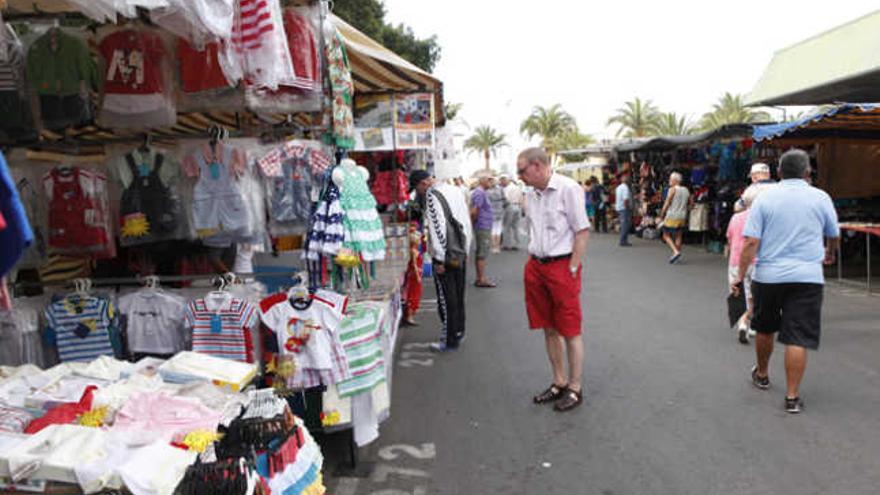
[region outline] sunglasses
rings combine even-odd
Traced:
[[[524,175],[527,170],[532,166],[534,165],[534,161],[533,163],[530,163],[524,167],[520,168],[517,168],[517,175],[520,176]]]

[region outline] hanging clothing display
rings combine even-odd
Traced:
[[[281,85],[291,85],[295,80],[295,73],[283,27],[282,15],[279,0],[239,0],[233,26],[232,42],[227,50],[229,62],[226,67],[227,78],[233,82],[243,78],[249,86],[275,90]]]
[[[330,163],[330,158],[318,142],[294,140],[286,142],[282,146],[271,151],[257,160],[257,165],[268,182],[267,193],[268,214],[270,219],[269,230],[273,236],[282,236],[300,234],[307,230],[311,213],[313,189],[320,187],[319,178]]]
[[[289,388],[302,389],[322,385],[331,385],[352,377],[338,333],[349,298],[330,291],[321,290],[302,301],[290,300],[288,294],[277,294],[263,300],[260,304],[262,313],[261,318],[264,324],[275,333],[280,354],[295,355],[296,363],[296,371],[288,382]]]
[[[30,107],[27,97],[25,78],[25,56],[23,46],[17,35],[10,25],[3,23],[0,27],[0,66],[0,111],[4,117],[0,122],[0,128],[11,135],[23,134],[32,131],[32,123]]]
[[[253,362],[252,342],[250,330],[259,320],[259,315],[256,309],[251,303],[234,297],[228,293],[209,293],[206,297],[191,301],[185,309],[184,318],[186,327],[192,329],[192,351],[242,362]]]
[[[19,260],[34,240],[34,236],[23,205],[4,156],[0,152],[0,216],[2,216],[5,227],[0,230],[0,277],[5,276]]]
[[[115,256],[115,244],[112,240],[110,234],[106,176],[101,173],[76,167],[60,167],[52,170],[43,177],[44,192],[49,203],[48,212],[49,237],[48,242],[50,248],[54,253],[65,254],[87,254],[95,258],[110,257]]]
[[[163,290],[148,288],[120,297],[118,307],[126,337],[129,352],[143,354],[173,354],[185,349],[187,339],[185,327],[186,303],[184,298]]]
[[[246,169],[246,163],[241,151],[221,142],[212,144],[206,143],[202,149],[187,156],[183,163],[183,168],[186,175],[196,179],[192,195],[193,201],[192,215],[194,227],[198,236],[204,238],[223,232],[230,234],[235,234],[247,229],[249,221],[249,216],[239,183],[239,179]]]
[[[345,229],[343,222],[344,212],[341,205],[339,188],[331,181],[327,186],[312,216],[306,249],[306,255],[307,259],[314,261],[325,255],[335,255],[340,249],[345,238]]]
[[[32,44],[27,54],[27,79],[39,98],[42,123],[48,129],[60,129],[87,124],[94,119],[94,113],[88,93],[98,90],[99,82],[97,67],[86,44],[78,38],[58,28],[52,28]]]
[[[290,140],[258,159],[257,164],[264,175],[268,177],[273,177],[281,175],[283,161],[293,158],[307,161],[313,174],[318,177],[333,165],[333,160],[321,144],[315,141]]]
[[[99,43],[98,48],[106,64],[106,72],[104,76],[104,92],[100,121],[103,126],[122,128],[143,128],[167,126],[176,124],[176,107],[173,93],[170,89],[170,82],[166,82],[167,64],[167,55],[161,39],[156,33],[145,29],[122,29],[105,36]]]
[[[376,202],[367,185],[368,173],[351,160],[343,160],[342,164],[334,170],[334,181],[340,181],[340,201],[344,214],[343,221],[345,237],[343,245],[359,254],[366,261],[384,260],[386,249],[383,225],[376,209]]]
[[[34,184],[30,178],[22,178],[17,182],[16,187],[21,203],[33,235],[33,241],[23,254],[19,261],[19,267],[35,268],[47,257],[47,248],[45,234],[45,223],[38,221],[45,216],[40,214],[42,203],[40,199],[38,190],[39,186]]]
[[[400,170],[393,170],[391,171],[379,171],[372,185],[371,190],[378,205],[406,204],[409,200],[409,186],[408,179],[404,171]]]
[[[251,85],[247,88],[246,101],[249,109],[257,111],[291,113],[304,112],[317,112],[321,110],[322,100],[322,78],[319,42],[315,34],[316,28],[319,23],[318,9],[309,7],[286,8],[282,15],[283,22],[282,29],[285,34],[285,40],[293,66],[293,79],[280,83],[277,89]]]
[[[101,356],[115,356],[114,347],[119,349],[118,321],[114,304],[106,298],[90,295],[72,294],[48,305],[45,311],[45,319],[47,323],[45,338],[58,349],[59,358],[62,362],[71,361],[88,361]]]
[[[120,242],[124,245],[141,244],[180,237],[181,215],[179,198],[173,187],[176,182],[177,171],[174,163],[168,163],[166,156],[153,149],[136,149],[123,156],[122,162],[118,166],[118,173],[123,189],[120,205]]]
[[[328,64],[329,88],[325,88],[329,101],[324,104],[326,125],[332,130],[330,137],[332,142],[340,148],[349,149],[355,146],[355,135],[353,113],[353,105],[354,85],[348,59],[342,36],[329,19],[324,23],[325,56]]]
[[[379,310],[366,304],[353,304],[350,309],[339,331],[339,336],[344,348],[351,370],[353,378],[336,384],[340,397],[348,397],[371,391],[377,385],[385,381],[385,373],[384,356],[381,344],[381,328],[379,324]]]

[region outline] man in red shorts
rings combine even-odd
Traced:
[[[549,388],[532,399],[539,404],[554,402],[555,411],[567,411],[580,405],[583,400],[581,380],[584,355],[583,341],[581,336],[582,314],[580,299],[582,280],[581,260],[587,249],[590,223],[586,214],[584,194],[580,185],[572,179],[553,173],[547,154],[541,148],[530,148],[520,153],[517,162],[517,176],[534,189],[527,194],[526,206],[530,227],[529,259],[525,267],[525,297],[530,329],[544,331],[546,347],[553,373],[553,382]],[[568,375],[565,371],[566,354],[568,362]]]

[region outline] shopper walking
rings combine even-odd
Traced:
[[[492,177],[489,189],[487,191],[492,207],[492,213],[493,221],[492,225],[491,252],[495,254],[500,253],[501,249],[501,241],[503,229],[503,223],[507,202],[503,187],[502,188],[496,179]]]
[[[493,222],[493,212],[491,202],[488,195],[488,190],[491,186],[492,178],[490,172],[482,172],[479,176],[479,185],[471,192],[471,215],[474,227],[476,244],[475,260],[476,276],[475,286],[481,288],[493,288],[497,286],[486,277],[487,262],[491,249],[491,238]]]
[[[592,192],[594,185],[595,177],[591,177],[586,181],[584,182],[583,187],[585,199],[585,204],[586,212],[591,224],[595,225],[595,214],[596,210]]]
[[[681,251],[684,231],[687,221],[687,216],[691,202],[690,193],[686,187],[681,186],[682,177],[680,173],[674,171],[669,177],[669,188],[666,199],[661,211],[661,218],[663,218],[663,239],[673,252],[669,259],[669,263],[673,264],[681,260],[683,255]]]
[[[617,212],[620,224],[620,240],[619,245],[623,247],[631,246],[628,240],[628,236],[632,225],[632,195],[629,185],[630,173],[627,171],[620,174],[620,183],[615,190],[615,208]]]
[[[524,274],[526,306],[530,329],[543,330],[547,352],[553,373],[553,382],[547,389],[534,397],[533,401],[540,404],[554,402],[555,411],[566,411],[583,404],[583,395],[581,383],[584,351],[581,333],[582,317],[580,298],[582,279],[581,260],[587,249],[590,224],[586,214],[582,188],[572,179],[553,173],[547,154],[541,148],[530,148],[520,153],[517,162],[518,175],[534,189],[526,197],[526,209],[531,231],[528,260]],[[568,374],[565,368],[566,355],[568,363]]]
[[[514,182],[506,175],[502,175],[500,179],[500,183],[503,188],[506,200],[506,206],[504,214],[502,238],[502,249],[507,250],[519,250],[521,243],[520,228],[521,218],[523,214],[522,206],[524,198],[523,191],[519,184]]]
[[[746,239],[740,261],[739,275],[730,288],[735,294],[757,254],[753,288],[754,308],[752,327],[757,332],[755,346],[757,364],[752,368],[751,381],[760,389],[769,389],[768,365],[773,349],[773,335],[778,332],[778,341],[785,346],[786,392],[784,406],[788,413],[801,413],[804,403],[800,395],[800,386],[805,370],[808,350],[817,350],[820,342],[820,326],[824,279],[822,264],[833,264],[839,242],[838,220],[832,201],[827,193],[811,186],[808,182],[811,170],[809,156],[802,150],[792,149],[780,158],[779,171],[782,182],[764,191],[751,207],[744,231]]]
[[[771,179],[771,170],[769,164],[759,162],[753,164],[750,170],[750,177],[751,183],[747,189],[743,192],[743,197],[750,190],[762,190],[767,187],[771,187],[777,183]],[[737,212],[744,210],[746,207],[742,196],[734,205],[734,211]]]
[[[728,225],[726,235],[728,242],[727,246],[728,262],[728,284],[734,284],[739,275],[739,267],[745,239],[743,233],[749,213],[749,209],[759,194],[760,189],[752,189],[745,192],[742,198],[745,209],[733,215]],[[733,327],[737,333],[739,342],[743,344],[749,344],[749,337],[755,333],[749,329],[753,305],[751,288],[755,265],[753,261],[744,275],[742,287],[746,304],[746,310],[734,324]]]
[[[465,335],[465,294],[467,257],[471,241],[471,224],[470,213],[463,195],[457,186],[437,183],[426,171],[417,170],[410,174],[410,185],[425,202],[424,225],[428,232],[429,241],[427,251],[432,260],[438,303],[438,310],[441,321],[441,335],[439,341],[431,345],[431,349],[437,351],[457,350]]]
[[[591,191],[593,198],[593,202],[596,209],[595,223],[594,232],[608,233],[607,211],[608,201],[608,194],[604,185],[597,179],[594,177],[591,178],[593,185]]]

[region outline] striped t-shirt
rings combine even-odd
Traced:
[[[213,301],[202,298],[191,301],[187,304],[184,317],[186,326],[192,329],[193,351],[219,357],[245,362],[252,362],[252,343],[249,329],[259,321],[259,314],[254,306],[248,302],[230,296],[227,300],[220,301],[218,305]]]
[[[110,333],[116,331],[117,320],[114,306],[109,300],[100,297],[75,295],[63,298],[49,305],[45,311],[49,341],[53,339],[58,351],[60,361],[90,361],[100,356],[115,356]]]

